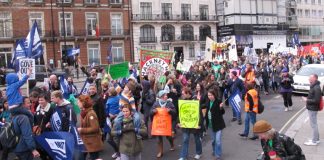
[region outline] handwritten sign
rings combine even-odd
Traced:
[[[166,108],[157,108],[157,113],[154,115],[153,120],[152,126],[152,130],[151,134],[153,135],[160,136],[171,136],[172,134],[172,118],[170,114],[168,112]]]
[[[29,68],[32,67],[33,69],[31,75],[29,76],[29,80],[34,80],[35,78],[35,59],[19,59],[19,73],[22,75],[26,75]]]
[[[198,128],[199,124],[199,116],[200,118],[199,109],[199,101],[195,100],[179,100],[179,115],[180,123],[182,128]]]

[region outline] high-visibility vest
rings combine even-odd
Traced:
[[[244,78],[245,78],[245,82],[248,83],[254,83],[255,81],[255,75],[254,71],[251,71],[247,73]]]
[[[247,92],[247,93],[251,95],[251,96],[253,100],[254,105],[253,106],[253,112],[258,113],[258,92],[254,89],[252,89]],[[248,112],[249,112],[250,105],[248,100],[247,98],[247,94],[245,96],[245,111]]]

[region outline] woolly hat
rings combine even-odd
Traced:
[[[158,97],[159,98],[161,98],[164,94],[168,94],[169,93],[165,90],[161,90],[160,92],[159,90]]]
[[[254,125],[253,130],[254,133],[263,133],[268,131],[272,129],[272,125],[267,122],[268,121],[262,120],[257,121]]]
[[[235,76],[237,76],[237,71],[232,71],[231,73]]]

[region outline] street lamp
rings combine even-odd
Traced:
[[[53,4],[52,0],[50,1],[51,5],[50,7],[51,11],[51,30],[52,42],[53,48],[52,46],[53,51],[54,61],[54,69],[56,66],[56,61],[55,46],[55,36],[54,38],[55,34],[54,27],[53,12],[53,7],[52,2]]]
[[[65,56],[66,56],[67,52],[66,54],[66,34],[65,22],[65,18],[64,5],[64,0],[61,0],[61,5],[62,11],[63,21],[62,25],[63,23],[63,36],[64,44],[62,52],[62,54],[65,54]],[[62,55],[62,60],[61,67],[62,69],[64,65],[63,64],[63,56]],[[65,58],[67,57],[64,57]]]

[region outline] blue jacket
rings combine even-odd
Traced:
[[[28,75],[24,76],[19,82],[19,79],[16,73],[9,73],[6,77],[7,86],[6,93],[8,101],[8,104],[9,106],[22,104],[23,102],[23,98],[19,91],[20,87],[26,83],[26,82],[29,77]]]
[[[25,111],[22,110],[26,109],[22,107],[18,107],[11,111],[12,112],[14,129],[16,133],[16,134],[20,136],[19,142],[14,150],[15,153],[25,152],[30,151],[30,152],[36,149],[36,144],[33,138],[32,131],[32,126],[30,121],[27,115],[23,114]]]
[[[119,104],[120,96],[118,95],[119,96],[109,97],[106,104],[106,116],[110,115],[108,114],[118,115],[119,111],[120,113]]]

